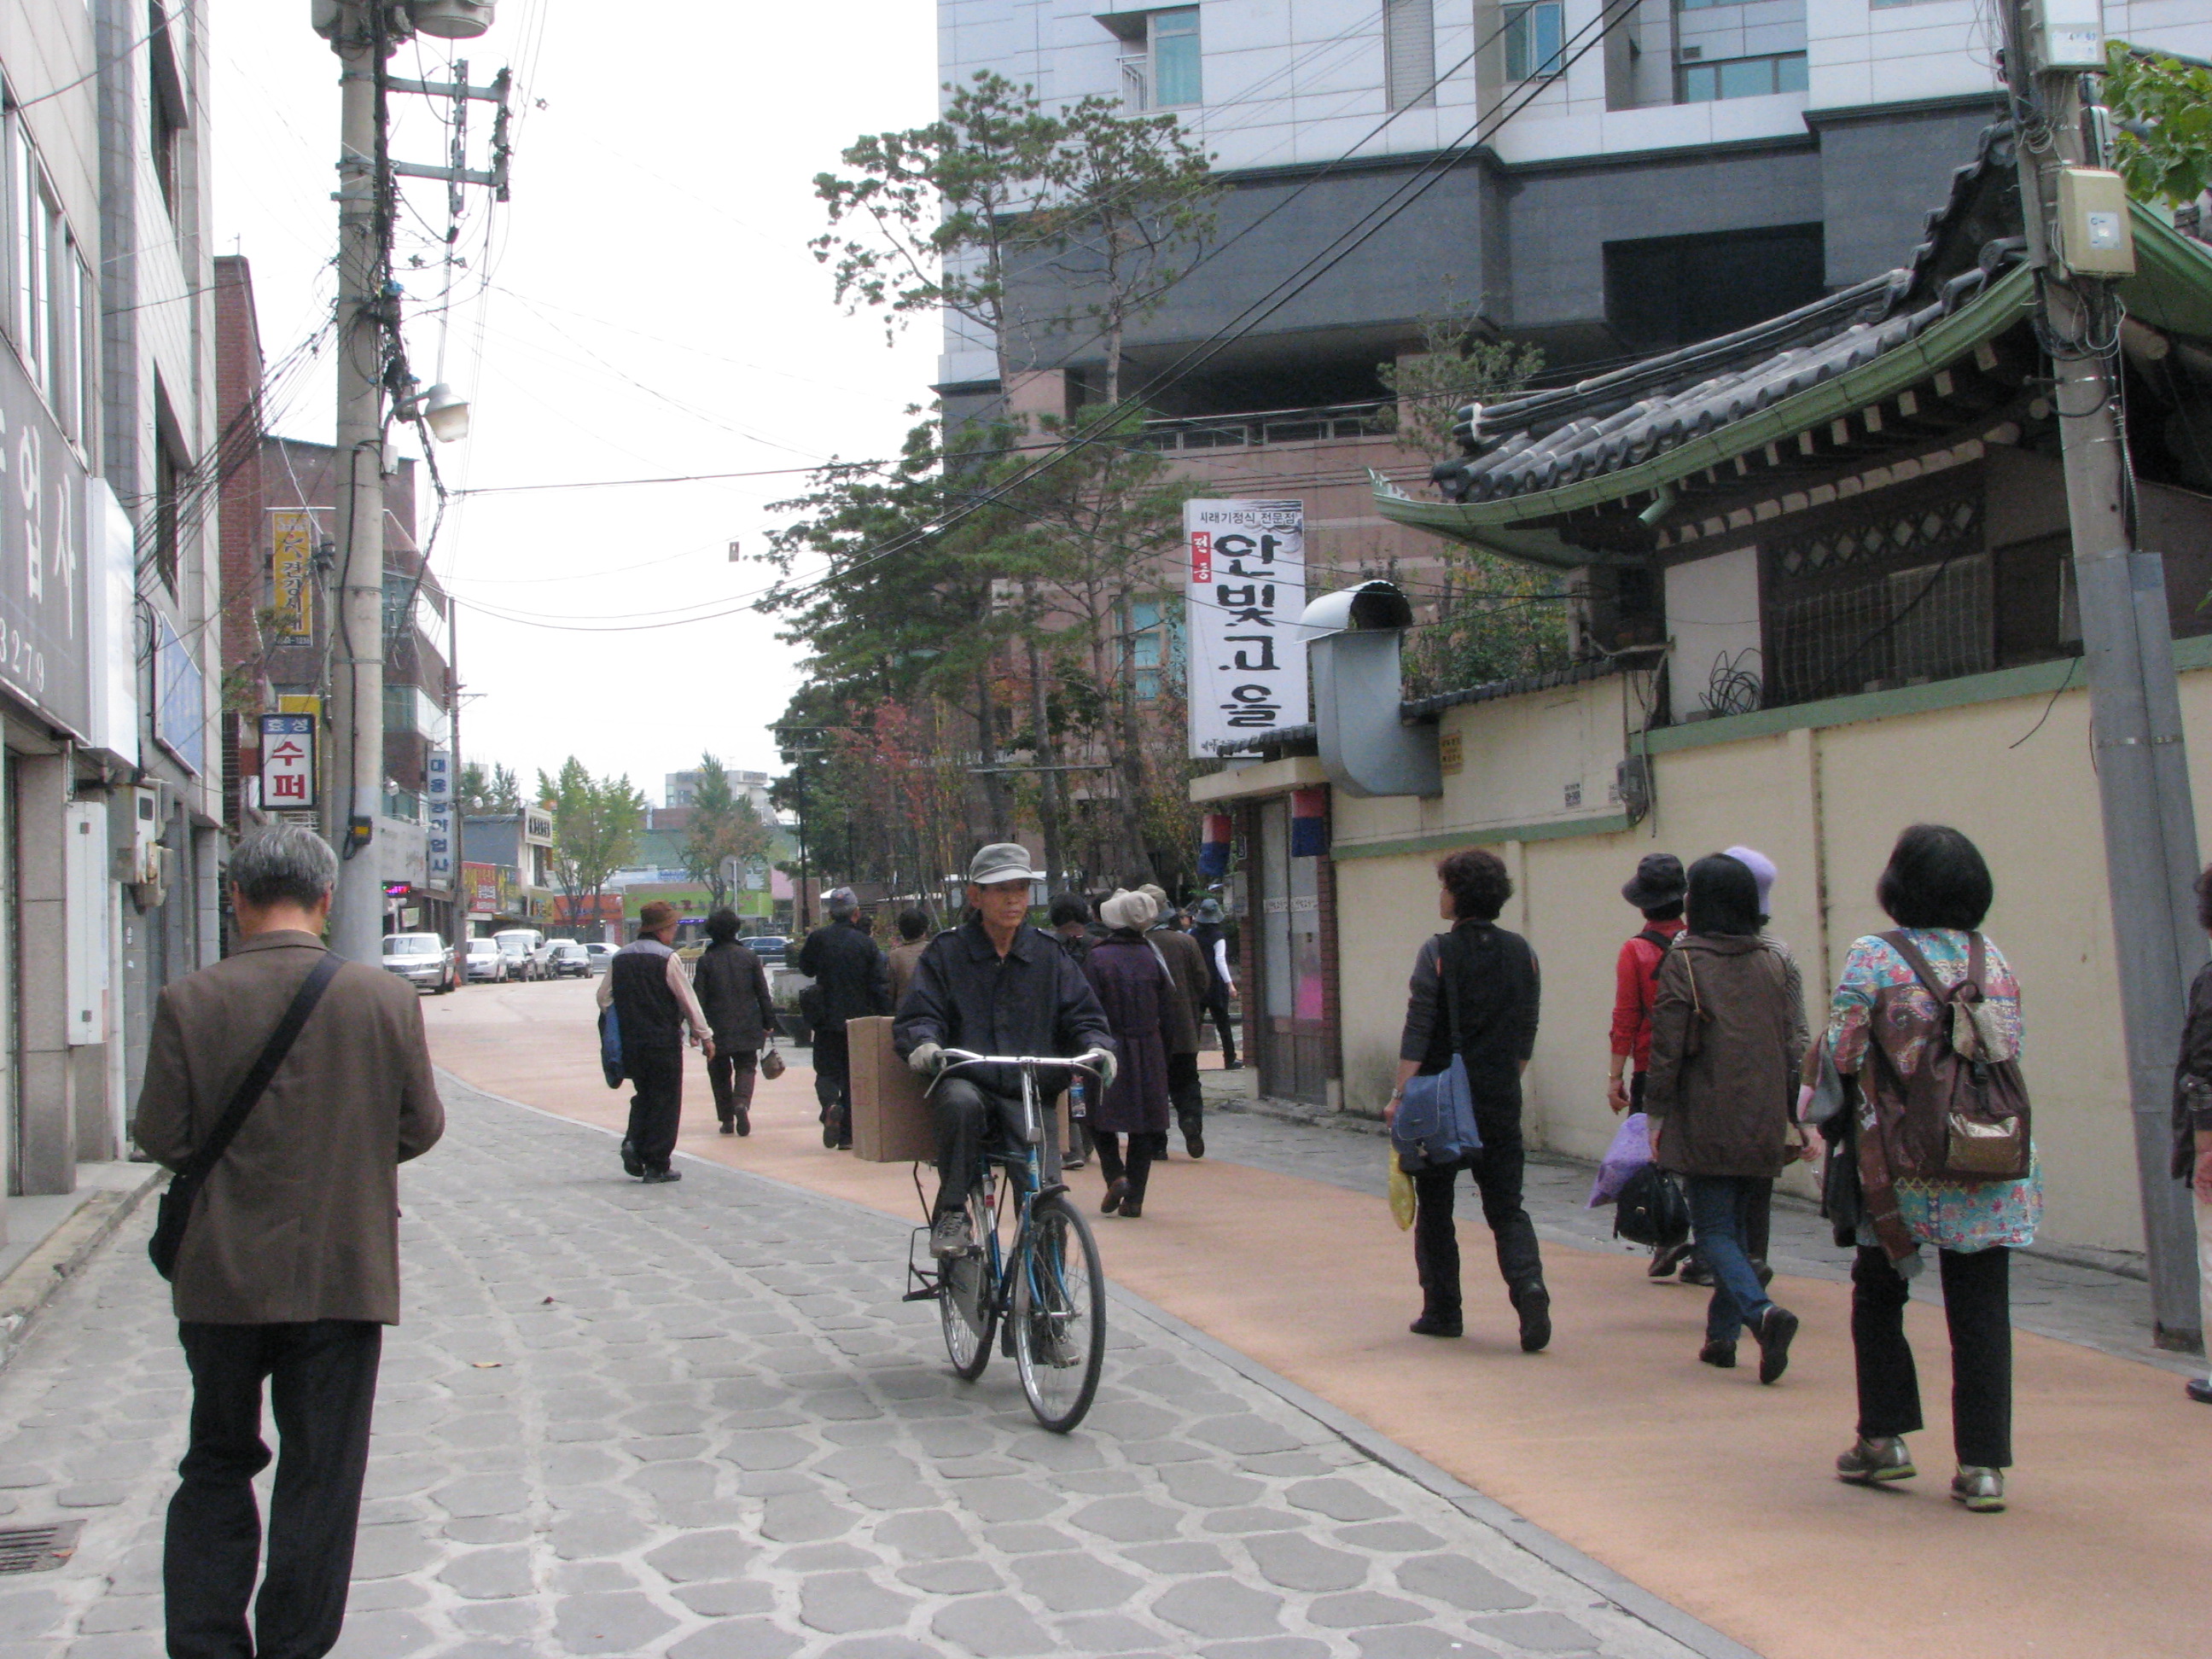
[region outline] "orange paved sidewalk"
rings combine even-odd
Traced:
[[[2172,1375],[2026,1333],[2018,1334],[2014,1507],[2001,1516],[1971,1516],[1948,1501],[1948,1361],[1940,1311],[1915,1304],[1909,1315],[1932,1429],[1913,1441],[1922,1474],[1906,1491],[1846,1488],[1828,1473],[1853,1423],[1847,1285],[1778,1279],[1775,1293],[1804,1318],[1788,1378],[1773,1389],[1696,1364],[1703,1294],[1645,1280],[1638,1256],[1547,1247],[1558,1335],[1547,1355],[1522,1356],[1478,1214],[1462,1213],[1470,1333],[1458,1343],[1413,1338],[1404,1327],[1419,1306],[1408,1242],[1372,1197],[1246,1167],[1178,1158],[1156,1170],[1142,1221],[1096,1220],[1110,1278],[1365,1422],[1657,1595],[1771,1659],[1849,1659],[1925,1650],[1968,1659],[2047,1655],[2089,1659],[2212,1654],[2212,1518],[2206,1452],[2212,1413],[2186,1401]],[[586,1121],[619,1127],[628,1103],[599,1079],[588,984],[471,988],[423,1005],[438,1063],[480,1088]],[[822,1148],[807,1069],[760,1088],[750,1139],[717,1135],[702,1062],[687,1078],[684,1152],[919,1221],[908,1167],[866,1165]],[[1086,1205],[1100,1190],[1095,1170],[1074,1177]]]

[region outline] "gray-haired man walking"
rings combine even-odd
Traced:
[[[168,1513],[164,1561],[167,1650],[173,1659],[316,1659],[335,1646],[343,1628],[383,1327],[398,1322],[397,1165],[434,1146],[444,1129],[415,989],[374,966],[348,963],[330,976],[198,1193],[173,1264],[173,1303],[193,1386],[190,1444]],[[234,852],[229,877],[242,940],[231,957],[167,987],[158,1001],[134,1133],[142,1149],[173,1170],[187,1164],[208,1139],[327,957],[321,942],[337,866],[329,846],[307,830],[281,825],[247,836]],[[252,1481],[270,1460],[261,1427],[264,1382],[281,1441],[261,1588],[247,1626],[263,1535]]]

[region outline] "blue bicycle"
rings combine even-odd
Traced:
[[[994,1133],[981,1179],[967,1197],[972,1248],[965,1254],[926,1267],[928,1227],[920,1228],[908,1267],[914,1287],[905,1299],[937,1301],[944,1339],[956,1376],[974,1382],[987,1366],[995,1334],[1016,1361],[1024,1392],[1036,1419],[1048,1431],[1066,1434],[1082,1420],[1095,1398],[1106,1344],[1104,1282],[1095,1240],[1048,1158],[1054,1139],[1037,1084],[1039,1067],[1072,1070],[1097,1079],[1099,1072],[1081,1061],[1054,1057],[992,1057],[948,1048],[937,1083],[964,1068],[987,1065],[1018,1069],[1022,1081],[1020,1119],[1011,1135]]]

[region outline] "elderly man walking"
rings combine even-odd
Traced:
[[[623,1064],[635,1091],[620,1156],[625,1173],[650,1185],[679,1182],[682,1175],[670,1166],[679,1132],[685,1035],[712,1060],[715,1052],[710,1025],[672,943],[680,919],[673,904],[654,900],[641,907],[639,938],[616,954],[595,994],[599,1008],[613,1007],[622,1048]]]
[[[825,1147],[849,1150],[852,1141],[848,1024],[849,1019],[890,1014],[893,1009],[887,960],[859,915],[857,897],[851,889],[841,887],[823,896],[830,921],[808,937],[799,956],[799,969],[815,981],[818,1015],[811,1047]]]
[[[172,1170],[186,1166],[242,1100],[246,1115],[200,1187],[173,1262],[173,1304],[193,1387],[189,1446],[168,1513],[163,1566],[168,1654],[179,1659],[319,1659],[337,1643],[345,1612],[383,1328],[398,1321],[397,1165],[429,1150],[444,1129],[415,990],[371,963],[331,966],[321,941],[337,867],[330,847],[308,830],[282,825],[252,833],[238,845],[228,872],[242,940],[231,957],[169,985],[158,998],[134,1133],[141,1148]],[[267,1528],[267,1567],[247,1625],[263,1536],[252,1481],[270,1460],[262,1431],[264,1382],[282,1443]]]

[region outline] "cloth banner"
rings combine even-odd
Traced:
[[[1249,740],[1274,729],[1309,724],[1308,667],[1300,620],[1305,605],[1303,501],[1297,500],[1190,500],[1184,504],[1188,584],[1189,754],[1193,759],[1215,759],[1224,745]]]

